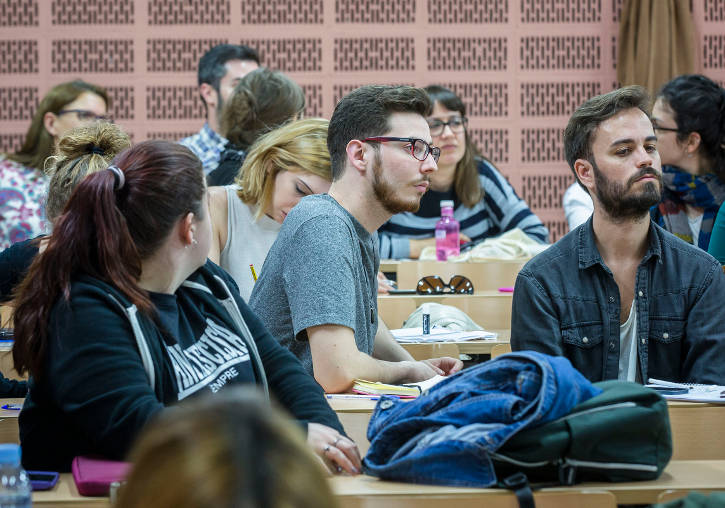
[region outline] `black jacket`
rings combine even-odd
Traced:
[[[160,321],[138,313],[118,290],[97,279],[82,275],[72,283],[70,302],[58,301],[51,314],[49,324],[49,347],[44,377],[30,382],[30,391],[20,416],[20,434],[23,453],[23,465],[28,469],[67,471],[74,455],[98,454],[117,461],[123,458],[142,427],[162,408],[177,401],[182,390],[179,383],[185,380],[177,361],[172,361],[170,353],[177,356],[187,344],[181,345]],[[210,261],[190,276],[174,295],[178,306],[178,329],[194,326],[193,320],[208,320],[211,315],[217,325],[230,330],[247,344],[254,378],[264,389],[266,385],[284,408],[300,421],[322,423],[343,432],[340,422],[325,400],[322,389],[304,370],[296,358],[278,344],[242,300],[231,277]],[[230,377],[228,371],[195,389],[195,393],[214,392],[223,384],[249,381],[249,376]],[[194,360],[196,367],[221,355],[222,349],[215,351],[208,351]],[[225,348],[233,357],[240,351]]]

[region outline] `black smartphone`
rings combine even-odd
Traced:
[[[27,471],[28,476],[33,490],[48,490],[54,487],[59,479],[59,472],[39,471]]]
[[[388,293],[390,295],[414,295],[418,292],[414,289],[395,289],[393,290],[389,290]]]

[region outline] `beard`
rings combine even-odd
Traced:
[[[599,169],[593,159],[592,163],[596,185],[594,192],[606,213],[614,220],[618,222],[640,219],[648,213],[650,208],[661,201],[662,183],[662,174],[651,167],[642,168],[638,173],[634,175],[624,184],[610,180]],[[632,189],[638,179],[649,174],[656,178],[656,182],[646,182],[641,189],[635,192]]]
[[[373,191],[376,197],[385,210],[394,215],[395,214],[405,212],[417,212],[420,207],[420,200],[422,195],[407,200],[400,196],[400,188],[393,185],[384,178],[381,158],[378,151],[373,162]]]

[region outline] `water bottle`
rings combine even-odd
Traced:
[[[32,506],[32,490],[30,482],[26,473],[20,464],[21,454],[20,446],[16,444],[0,444],[0,508],[28,508]]]
[[[459,231],[460,226],[458,221],[453,216],[453,209],[454,203],[450,200],[443,200],[440,202],[441,210],[441,218],[437,223],[435,228],[436,250],[436,258],[440,261],[446,261],[449,256],[456,256],[460,254]]]

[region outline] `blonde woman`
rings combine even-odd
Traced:
[[[239,287],[242,297],[248,302],[255,281],[249,266],[261,269],[267,253],[276,239],[283,221],[291,209],[306,195],[324,193],[329,189],[332,177],[329,155],[326,142],[329,121],[317,118],[310,118],[289,123],[263,136],[252,147],[233,185],[209,188],[213,235],[209,257],[232,275]]]

